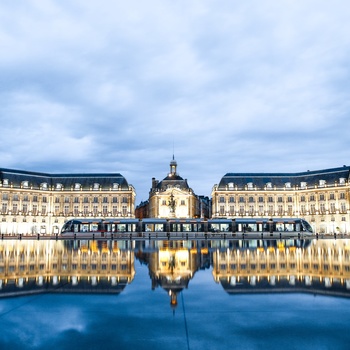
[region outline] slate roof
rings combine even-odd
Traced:
[[[129,185],[126,179],[121,174],[117,173],[110,174],[106,173],[96,174],[54,174],[35,172],[10,169],[0,168],[0,179],[3,183],[3,179],[7,179],[10,185],[14,187],[20,187],[23,181],[28,181],[28,186],[38,190],[43,182],[50,186],[56,187],[57,184],[62,184],[64,189],[69,189],[77,183],[81,185],[82,189],[88,189],[96,183],[98,183],[102,190],[108,190],[116,182],[122,190],[129,190]]]
[[[301,182],[306,182],[308,186],[318,185],[320,180],[324,180],[328,183],[334,184],[335,182],[339,183],[339,179],[343,177],[346,181],[349,179],[350,171],[350,166],[344,166],[342,167],[322,170],[310,171],[295,173],[228,173],[223,176],[219,183],[218,188],[220,190],[224,190],[229,183],[232,183],[240,188],[244,188],[249,183],[253,183],[253,187],[264,188],[267,183],[271,183],[272,187],[276,186],[278,188],[284,188],[286,183],[290,183],[291,187],[300,186]]]
[[[182,189],[188,190],[189,188],[189,184],[188,186],[187,180],[185,180],[180,176],[176,174],[177,175],[170,175],[170,174],[157,184],[156,188],[160,190],[163,190],[167,189],[167,186],[170,185],[173,187],[174,187],[178,186],[181,190]]]

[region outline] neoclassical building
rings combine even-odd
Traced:
[[[190,218],[199,217],[201,214],[201,207],[199,198],[188,185],[187,179],[183,179],[177,172],[177,163],[173,157],[170,163],[170,172],[161,182],[152,177],[152,187],[150,191],[148,204],[148,213],[149,217],[158,218]]]
[[[349,233],[350,211],[350,196],[349,192],[350,186],[349,180],[350,166],[343,167],[314,171],[295,173],[228,173],[212,188],[212,214],[213,218],[258,217],[298,217],[306,219],[317,233]]]
[[[121,174],[51,174],[0,168],[0,191],[1,209],[0,234],[54,234],[58,233],[64,222],[73,217],[134,217],[135,201],[136,194],[134,189]]]

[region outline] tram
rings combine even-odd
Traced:
[[[270,233],[272,235],[277,233],[281,236],[295,235],[312,236],[313,232],[311,225],[306,220],[298,218],[275,218],[271,219],[263,218],[250,218],[246,219],[242,218],[232,219],[166,219],[151,218],[139,219],[107,219],[75,218],[66,222],[61,229],[61,235],[65,236],[86,237],[90,236],[99,237],[107,237],[116,236],[122,234],[158,234],[165,233],[169,235],[183,233],[187,234],[192,233],[217,235],[215,234],[243,234],[248,237],[253,235]]]

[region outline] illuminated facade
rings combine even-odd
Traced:
[[[231,248],[223,250],[218,248],[213,254],[213,276],[215,281],[222,284],[227,292],[234,293],[281,291],[297,291],[329,293],[349,296],[350,286],[350,246],[348,240],[325,240],[305,241],[303,247],[294,244],[290,241],[272,241],[275,245],[267,246],[268,242],[263,243],[258,241],[254,242],[255,246]]]
[[[48,291],[60,292],[119,293],[133,280],[135,274],[134,261],[134,253],[128,246],[128,242],[105,241],[101,242],[95,241],[76,241],[70,245],[69,241],[42,241],[30,240],[26,241],[14,240],[0,241],[0,287],[1,295],[18,295],[36,292],[38,293]]]
[[[135,201],[136,194],[133,186],[128,184],[125,178],[119,174],[48,174],[6,169],[0,169],[0,207],[1,213],[0,234],[57,234],[65,221],[74,217],[88,217],[92,218],[111,217],[134,217]]]
[[[152,180],[152,187],[150,191],[148,204],[148,216],[154,218],[190,218],[199,217],[201,214],[200,200],[189,186],[186,179],[183,179],[177,172],[177,163],[173,158],[170,164],[170,173],[160,182],[154,178]]]
[[[228,173],[223,177],[218,185],[214,185],[212,192],[212,214],[213,218],[258,217],[297,217],[306,219],[312,226],[315,232],[321,233],[348,233],[350,229],[350,196],[349,192],[350,186],[349,178],[350,167],[344,167],[315,171],[310,171],[299,173]]]

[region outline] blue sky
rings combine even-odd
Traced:
[[[348,165],[350,92],[349,62],[350,52],[350,8],[346,0],[324,1],[190,1],[150,0],[146,2],[134,1],[49,1],[4,1],[0,8],[0,114],[1,130],[0,167],[56,173],[73,172],[120,172],[136,188],[138,202],[147,199],[152,177],[161,179],[166,176],[174,149],[180,175],[188,180],[195,193],[210,196],[212,188],[226,172],[296,172]]]

